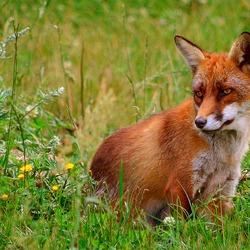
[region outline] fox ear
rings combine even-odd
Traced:
[[[250,73],[250,33],[248,32],[243,32],[237,39],[234,43],[229,53],[229,58],[233,60],[239,68],[241,68],[243,72],[248,73]]]
[[[182,36],[176,35],[174,38],[176,45],[179,51],[184,58],[186,62],[191,69],[194,74],[196,70],[196,69],[205,58],[204,51],[196,45],[191,42],[183,37]]]

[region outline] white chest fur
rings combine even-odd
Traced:
[[[249,134],[248,128],[244,133],[238,131],[232,130],[226,130],[218,132],[212,135],[206,135],[206,139],[208,140],[209,144],[209,148],[205,151],[199,153],[193,162],[193,168],[194,172],[193,179],[194,184],[193,197],[196,197],[198,192],[200,198],[205,199],[217,192],[224,196],[233,196],[240,177],[241,172],[240,167],[241,162],[248,148]]]

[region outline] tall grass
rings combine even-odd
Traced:
[[[10,36],[15,34],[13,41],[6,44],[4,58],[0,55],[0,224],[0,249],[133,249],[249,249],[249,180],[240,183],[235,201],[236,209],[231,218],[224,221],[224,233],[220,234],[209,222],[200,217],[194,217],[187,221],[172,221],[153,229],[146,224],[143,213],[138,212],[138,219],[134,221],[127,220],[130,211],[129,207],[123,212],[125,220],[118,220],[116,214],[109,206],[109,202],[97,199],[93,192],[96,185],[89,174],[88,169],[95,150],[104,138],[120,127],[128,125],[146,117],[150,114],[180,103],[190,96],[190,87],[191,74],[175,48],[173,37],[177,33],[186,37],[209,51],[227,51],[236,37],[243,31],[249,30],[249,16],[250,6],[248,1],[198,1],[130,1],[97,1],[21,1],[7,0],[0,3],[0,40],[5,41]],[[250,156],[247,156],[242,167],[248,173]],[[31,29],[22,36],[16,35],[27,27]],[[21,167],[29,165],[32,169]]]

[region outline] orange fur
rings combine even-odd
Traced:
[[[105,193],[109,196],[114,206],[119,200],[119,193],[120,169],[123,173],[124,193],[124,200],[132,196],[133,207],[139,207],[146,212],[150,223],[154,224],[157,222],[149,216],[162,219],[171,212],[171,207],[176,207],[178,212],[185,216],[191,212],[191,203],[200,204],[211,197],[230,196],[234,194],[240,173],[240,164],[248,146],[250,131],[249,127],[250,117],[250,76],[248,68],[250,60],[250,34],[245,32],[237,39],[229,53],[216,54],[208,53],[184,38],[179,36],[175,37],[176,45],[193,72],[193,87],[194,97],[177,107],[170,109],[132,126],[119,130],[105,140],[96,153],[91,166],[92,177],[99,182],[97,193],[101,195]],[[217,209],[220,216],[227,210],[230,199],[224,202],[210,202],[204,211],[210,215]]]

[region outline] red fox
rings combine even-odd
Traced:
[[[119,130],[106,139],[96,152],[91,167],[92,177],[99,182],[97,194],[108,194],[114,206],[120,200],[120,190],[121,170],[123,181],[124,197],[128,194],[133,195],[133,207],[139,207],[146,213],[150,224],[155,225],[171,213],[175,207],[184,217],[191,213],[191,204],[207,204],[199,211],[213,220],[216,213],[221,218],[234,208],[232,201],[241,173],[241,162],[248,148],[250,132],[250,33],[244,31],[236,40],[228,53],[209,53],[181,36],[176,35],[174,39],[178,49],[193,73],[192,86],[193,97],[179,106],[172,108],[139,123]]]

